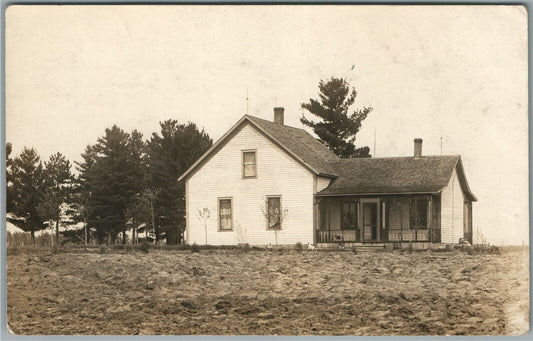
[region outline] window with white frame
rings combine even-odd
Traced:
[[[242,154],[242,166],[243,178],[255,178],[257,175],[256,153],[256,151],[255,150],[251,151],[243,151]]]
[[[272,196],[267,198],[267,228],[270,229],[276,229],[276,230],[281,228],[282,217],[281,202],[281,196]]]
[[[232,230],[233,228],[233,224],[232,203],[232,199],[230,198],[222,198],[220,199],[219,200],[219,230],[223,231],[224,230]]]

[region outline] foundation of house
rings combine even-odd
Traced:
[[[420,242],[389,242],[387,243],[317,243],[316,246],[319,249],[349,249],[354,248],[358,251],[369,251],[392,250],[404,250],[408,249],[417,250],[443,249],[448,249],[452,246],[442,243]]]

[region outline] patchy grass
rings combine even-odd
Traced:
[[[149,253],[111,249],[106,252],[44,252],[27,254],[15,251],[7,256],[8,323],[14,332],[20,334],[232,334],[323,335],[483,335],[521,334],[527,330],[529,273],[528,254],[517,249],[495,254],[486,253],[470,254],[463,252],[373,252],[286,250],[265,251],[254,248],[247,250],[202,249],[194,253],[189,250],[151,248]]]

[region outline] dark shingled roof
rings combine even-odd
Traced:
[[[324,175],[337,176],[335,165],[340,159],[330,150],[305,130],[284,125],[277,124],[270,121],[247,115],[250,120],[261,128],[280,144],[319,174]]]
[[[191,175],[194,171],[203,165],[209,158],[209,156],[214,154],[224,146],[244,124],[248,123],[264,135],[308,169],[318,175],[330,177],[338,177],[335,168],[335,163],[339,161],[339,158],[325,146],[307,132],[305,130],[278,124],[249,115],[245,115],[229,130],[203,155],[185,172],[177,179],[180,181]]]
[[[318,175],[327,176],[335,178],[330,186],[316,194],[325,196],[332,195],[395,194],[408,193],[436,193],[448,184],[454,169],[457,169],[458,176],[463,192],[473,201],[477,200],[468,187],[460,156],[424,156],[419,158],[409,157],[374,158],[363,158],[341,159],[305,130],[278,124],[251,115],[246,115],[237,123],[179,178],[181,181],[208,160],[209,155],[217,152],[246,121],[310,170]]]
[[[335,166],[339,177],[327,188],[321,191],[318,195],[363,194],[426,193],[434,193],[438,192],[449,183],[454,170],[460,161],[460,156],[424,156],[419,158],[409,157],[367,158],[339,159]],[[467,186],[462,188],[467,194],[471,194]],[[466,179],[461,179],[461,187],[466,183]],[[461,177],[463,177],[461,166]]]

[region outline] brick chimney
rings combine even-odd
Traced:
[[[423,140],[420,138],[415,138],[414,141],[414,156],[415,158],[419,158],[422,157],[422,144]]]
[[[274,123],[282,125],[284,125],[284,108],[282,107],[274,107]]]

